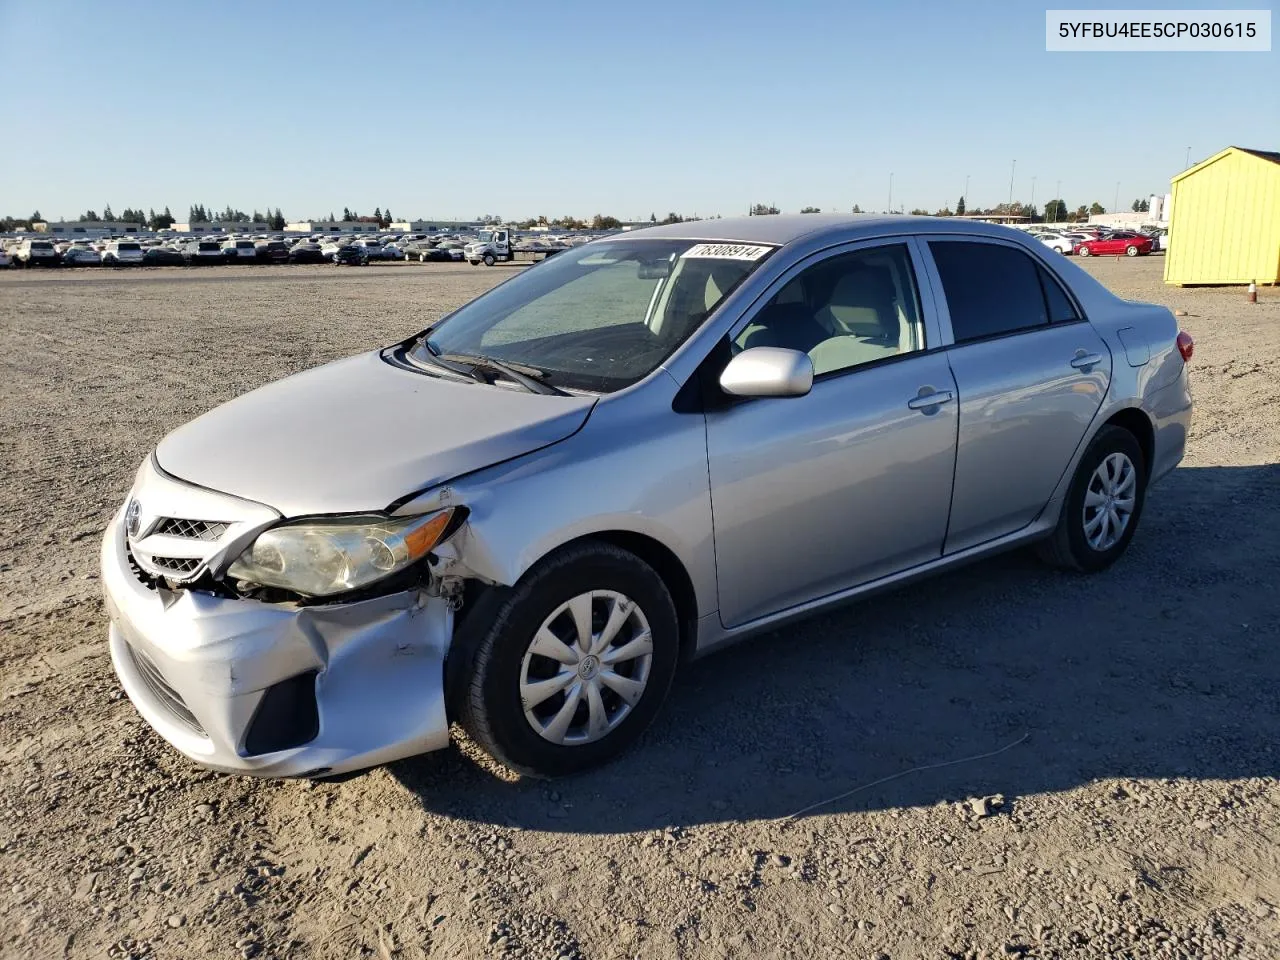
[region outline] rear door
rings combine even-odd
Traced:
[[[954,490],[944,553],[954,553],[1025,528],[1042,512],[1103,401],[1111,374],[1111,354],[1075,301],[1046,264],[1015,243],[977,238],[938,237],[927,240],[930,276],[939,295],[941,320],[949,345],[946,352],[958,388],[959,420]]]

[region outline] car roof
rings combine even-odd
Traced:
[[[812,239],[827,235],[853,240],[878,236],[927,233],[958,233],[999,237],[1026,236],[1025,232],[999,225],[958,218],[921,216],[868,214],[777,214],[693,221],[638,229],[606,237],[596,242],[613,242],[635,237],[773,244],[784,245],[803,239]]]

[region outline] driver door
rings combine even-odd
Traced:
[[[935,349],[940,336],[931,298],[918,289],[918,254],[912,240],[856,244],[808,259],[783,276],[764,296],[764,305],[743,319],[731,333],[734,352],[756,346],[779,346],[806,351],[816,365],[812,391],[804,397],[739,399],[706,414],[720,614],[725,627],[734,627],[940,557],[946,531],[956,453],[958,395],[945,354]]]

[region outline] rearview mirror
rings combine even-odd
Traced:
[[[721,388],[731,395],[746,397],[795,397],[807,395],[811,390],[814,373],[812,361],[806,353],[794,350],[772,347],[757,347],[745,350],[731,359],[721,374],[719,381]]]
[[[669,277],[671,272],[671,262],[667,260],[657,260],[659,261],[639,262],[637,269],[637,279],[663,279]]]

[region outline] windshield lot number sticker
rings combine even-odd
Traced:
[[[754,245],[721,243],[704,243],[695,245],[682,254],[682,258],[714,258],[756,261],[770,251],[772,247]]]

